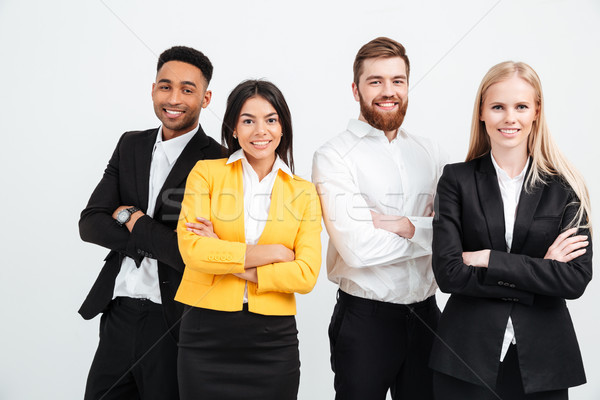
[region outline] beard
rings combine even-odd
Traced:
[[[394,97],[385,97],[374,99],[372,104],[368,104],[364,101],[362,96],[359,91],[360,106],[361,114],[369,124],[375,128],[385,132],[394,131],[398,129],[402,124],[407,110],[408,100],[404,103],[401,99]],[[382,102],[384,101],[390,101],[397,102],[399,106],[397,110],[392,113],[379,111],[376,108],[375,102]]]

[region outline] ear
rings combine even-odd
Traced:
[[[151,96],[153,97],[156,85],[156,83],[153,83],[152,86],[151,92]]]
[[[358,90],[358,86],[354,81],[352,84],[352,89],[353,95],[355,99],[355,101],[359,102],[360,100],[359,92]]]
[[[204,93],[204,98],[202,102],[202,108],[206,108],[210,103],[212,96],[212,91],[208,90]]]

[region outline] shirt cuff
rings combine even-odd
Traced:
[[[408,240],[418,245],[423,248],[431,251],[432,241],[432,217],[407,217],[415,227],[415,231],[413,237]]]

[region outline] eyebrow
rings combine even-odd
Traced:
[[[243,113],[239,116],[241,117],[244,116],[248,117],[255,118],[255,115],[248,113]],[[265,116],[266,117],[276,116],[277,114],[277,112],[273,112]]]
[[[195,87],[197,87],[195,83],[191,81],[180,81],[181,85],[187,85]],[[163,78],[158,81],[158,83],[166,83],[170,84],[173,82],[169,79],[167,79]]]
[[[384,79],[384,77],[383,76],[375,75],[370,75],[365,78],[365,80],[380,79]],[[407,78],[406,75],[397,75],[393,77],[391,78],[393,79],[405,79]]]

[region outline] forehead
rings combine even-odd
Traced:
[[[257,95],[247,99],[242,106],[241,113],[249,113],[255,115],[265,115],[275,113],[276,111],[272,104],[263,97]]]
[[[362,80],[370,76],[380,76],[385,77],[406,76],[406,65],[404,61],[401,57],[388,57],[386,58],[368,58],[363,61],[362,72],[360,78]]]
[[[507,101],[511,100],[518,101],[533,101],[536,96],[535,89],[525,80],[515,75],[511,77],[495,83],[489,86],[484,96],[484,101],[500,101],[502,100]]]
[[[205,87],[206,81],[200,69],[194,65],[179,61],[170,61],[165,63],[157,73],[156,80],[157,82],[161,80],[168,80],[174,83],[185,82],[193,82],[198,87]]]

